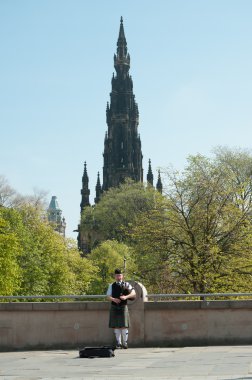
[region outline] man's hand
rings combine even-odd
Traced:
[[[115,298],[114,298],[111,300],[117,304],[119,304],[121,301],[121,299]],[[121,297],[120,296],[120,298],[121,298]]]
[[[126,300],[128,297],[129,296],[123,295],[121,297],[120,295],[120,300]]]

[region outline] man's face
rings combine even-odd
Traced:
[[[118,282],[122,281],[123,277],[123,274],[115,274],[115,278],[116,282]]]

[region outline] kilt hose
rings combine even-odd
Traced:
[[[126,327],[124,328],[129,328],[130,326],[129,314],[127,305],[120,305],[122,306],[112,304],[110,309],[109,326],[111,328],[121,328]]]

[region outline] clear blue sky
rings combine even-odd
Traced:
[[[131,73],[140,114],[139,131],[141,135],[145,174],[148,158],[152,159],[153,169],[171,164],[182,169],[188,155],[198,153],[210,155],[212,148],[218,145],[233,147],[252,148],[252,0],[137,0],[99,0],[0,0],[0,126],[1,130],[0,173],[6,176],[13,187],[23,194],[31,194],[34,187],[49,191],[48,200],[55,194],[66,218],[68,236],[77,236],[71,232],[77,226],[79,219],[80,192],[84,161],[87,160],[92,202],[97,172],[102,170],[103,163],[102,158],[104,136],[106,131],[105,110],[111,88],[111,79],[113,71],[113,54],[115,53],[121,14],[124,19],[125,32],[131,57]]]

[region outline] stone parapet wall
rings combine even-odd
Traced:
[[[145,289],[140,284],[135,284],[138,295],[137,300],[129,304],[131,320],[131,326],[129,336],[129,344],[136,347],[147,346],[177,346],[200,345],[247,344],[252,344],[252,300],[230,301],[173,301],[151,302],[147,301]],[[83,301],[81,302],[26,302],[0,303],[0,350],[67,348],[77,348],[87,345],[100,345],[113,343],[113,331],[108,328],[109,302],[91,301]]]
[[[241,301],[177,301],[150,303],[150,302],[145,303],[145,345],[175,346],[208,345],[243,344],[252,344],[252,300]]]

